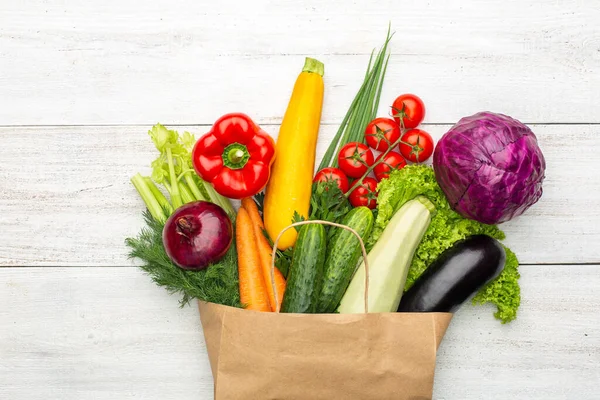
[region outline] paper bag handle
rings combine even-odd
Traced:
[[[352,233],[359,240],[365,268],[365,281],[364,304],[364,309],[365,313],[368,313],[368,300],[369,278],[369,269],[367,253],[363,240],[355,230],[345,225],[344,225],[322,220],[310,220],[306,221],[302,221],[293,223],[282,230],[274,241],[272,252],[271,269],[271,284],[273,289],[276,305],[276,313],[280,312],[280,309],[278,295],[275,284],[274,270],[275,266],[277,247],[279,241],[285,232],[289,229],[298,226],[312,224],[316,224],[327,225],[344,229]]]

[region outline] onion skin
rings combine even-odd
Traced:
[[[190,270],[201,270],[216,262],[226,254],[231,245],[233,237],[233,226],[226,212],[218,205],[203,201],[197,201],[184,205],[176,210],[168,219],[163,230],[163,244],[167,254],[173,263],[183,269]]]

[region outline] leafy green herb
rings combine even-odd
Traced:
[[[292,223],[296,223],[301,222],[305,220],[304,216],[300,215],[295,209],[292,219]],[[295,226],[294,228],[298,233],[300,230],[301,226]]]
[[[279,269],[283,276],[287,279],[287,278],[291,264],[292,258],[293,246],[284,251],[278,250],[277,253],[276,267]]]
[[[324,220],[326,221],[340,223],[343,218],[352,208],[347,198],[337,185],[337,181],[333,180],[319,182],[313,183],[310,205],[310,220]],[[326,225],[325,229],[328,239],[331,239],[336,230]]]
[[[145,211],[144,216],[146,224],[137,237],[126,239],[126,244],[130,249],[129,257],[139,259],[143,261],[141,268],[149,275],[156,284],[167,289],[169,293],[181,295],[180,306],[184,306],[194,299],[237,307],[241,307],[239,294],[237,260],[235,244],[234,242],[225,256],[218,262],[201,271],[189,271],[181,269],[171,262],[164,249],[162,239],[162,231],[165,224],[153,218],[149,211]]]
[[[323,220],[331,222],[339,222],[352,208],[349,202],[337,185],[337,181],[333,180],[318,182],[313,184],[310,202],[310,215],[309,219],[314,220]]]
[[[290,247],[284,251],[278,250],[276,252],[277,257],[275,263],[276,267],[280,270],[285,279],[286,278],[291,264],[291,259],[293,247]],[[270,246],[273,247],[274,243],[267,231],[267,230],[263,228],[262,233],[267,240]]]
[[[392,172],[389,178],[382,181],[378,186],[379,193],[378,200],[378,213],[372,235],[367,244],[370,249],[380,236],[394,213],[408,201],[419,195],[427,197],[436,207],[436,212],[418,248],[412,261],[407,280],[405,290],[411,287],[414,282],[441,253],[459,240],[475,234],[484,234],[500,240],[505,238],[504,234],[496,225],[485,225],[473,220],[466,219],[451,209],[444,194],[438,185],[432,168],[424,165],[410,165],[400,170]],[[516,318],[518,308],[520,304],[520,291],[519,284],[518,261],[514,253],[507,249],[507,258],[504,270],[500,276],[480,291],[474,299],[475,304],[491,303],[497,306],[495,317],[506,323]]]

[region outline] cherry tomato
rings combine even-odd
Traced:
[[[403,128],[408,129],[416,128],[423,120],[425,115],[425,106],[422,100],[417,96],[413,94],[402,94],[393,102],[392,109],[392,114],[397,124],[402,127],[400,119],[402,117]]]
[[[380,117],[375,119],[368,124],[365,133],[366,143],[372,148],[379,151],[386,151],[390,145],[396,142],[400,138],[401,134],[399,126],[393,119]]]
[[[402,140],[399,146],[400,154],[411,162],[416,162],[418,163],[426,161],[432,154],[434,150],[434,143],[432,137],[425,131],[418,129],[413,129],[405,132],[402,137]]]
[[[347,192],[349,188],[349,183],[348,179],[344,173],[338,168],[329,167],[323,169],[316,174],[312,182],[328,182],[332,180],[336,181],[337,185],[343,193]]]
[[[404,168],[407,164],[405,159],[398,152],[391,151],[384,157],[383,153],[375,159],[375,163],[383,159],[383,161],[375,166],[373,170],[376,176],[377,181],[388,178],[391,171],[400,169]]]
[[[349,201],[353,207],[365,206],[373,210],[376,206],[377,192],[376,193],[377,181],[373,178],[367,177],[363,179],[363,180],[360,186],[353,190],[349,197]]]
[[[361,178],[374,161],[374,157],[372,152],[367,145],[357,142],[350,142],[341,148],[338,158],[339,167],[348,177],[357,178]]]

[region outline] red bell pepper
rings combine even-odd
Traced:
[[[209,132],[204,135],[196,142],[192,154],[194,169],[203,180],[210,182],[218,193],[229,198],[238,199],[255,195],[265,187],[269,179],[271,166],[274,160],[275,152],[275,145],[273,139],[250,119],[247,115],[240,113],[231,113],[223,116],[217,120]]]

